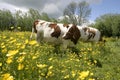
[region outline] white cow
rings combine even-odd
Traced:
[[[62,44],[63,46],[62,45],[63,49],[66,49],[68,45],[69,46],[73,46],[72,42],[70,40],[66,40],[61,37],[68,31],[68,27],[73,26],[72,24],[67,25],[59,23],[57,24],[58,23],[49,22],[42,20],[38,20],[34,21],[34,24],[32,29],[32,33],[30,37],[31,39],[33,35],[34,32],[36,34],[36,38],[37,42],[46,42],[51,43],[57,45]]]
[[[83,27],[75,25],[70,27],[69,27],[67,31],[63,36],[63,39],[68,40],[74,41],[73,42],[74,44],[78,44],[77,43],[80,38],[81,40],[86,41],[97,42],[102,40],[101,35],[101,33],[98,29],[90,27]]]

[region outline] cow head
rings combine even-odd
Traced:
[[[80,32],[76,25],[72,25],[72,27],[68,28],[68,31],[63,35],[63,39],[68,40],[70,40],[75,44],[78,42],[80,35],[81,37]]]

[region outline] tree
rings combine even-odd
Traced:
[[[120,14],[106,14],[104,15],[103,15],[99,17],[94,21],[96,21],[95,26],[97,28],[102,32],[102,34],[109,37],[114,36],[118,36],[119,38],[120,34]]]
[[[87,22],[87,19],[91,13],[91,10],[88,3],[84,1],[82,3],[81,1],[78,5],[78,16],[79,14],[78,19],[78,24],[81,25],[83,23]]]
[[[83,2],[79,2],[78,4],[74,2],[71,2],[64,10],[63,15],[66,16],[66,15],[69,16],[69,21],[68,22],[75,24],[81,25],[81,24],[86,22],[88,17],[89,17],[89,16],[91,12],[91,10],[88,3],[84,1]]]

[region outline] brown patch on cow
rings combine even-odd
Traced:
[[[85,33],[85,36],[87,31],[89,33],[88,37],[87,41],[88,40],[95,37],[96,33],[96,31],[92,30],[91,31],[89,27],[87,27],[83,28],[83,29]]]
[[[67,24],[63,24],[64,27],[68,28],[70,26]]]
[[[39,22],[37,19],[35,22],[34,20],[33,29],[34,27],[34,32],[37,33],[36,26]]]
[[[70,39],[74,44],[78,44],[77,43],[81,35],[79,29],[75,26],[77,25],[73,25],[66,34],[63,38],[66,39]]]
[[[55,30],[54,31],[51,35],[53,37],[59,38],[58,37],[60,36],[61,32],[60,27],[56,24],[49,24],[49,28],[50,27]]]

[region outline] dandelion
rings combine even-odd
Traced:
[[[37,64],[37,68],[38,66],[41,70],[42,69],[46,67],[48,66],[45,64]]]
[[[8,38],[5,36],[3,36],[3,39]]]
[[[14,27],[10,27],[10,29],[14,29]]]
[[[39,57],[35,55],[35,56],[32,57],[33,60],[38,58]]]
[[[31,45],[35,45],[37,43],[34,39],[33,41],[30,41],[29,44]]]
[[[18,50],[9,50],[7,55],[5,56],[9,56],[7,57],[12,56],[13,56],[19,52]]]
[[[28,44],[28,39],[26,39],[25,42],[25,44]]]
[[[65,75],[67,76],[64,76],[64,80],[65,79],[69,78],[69,75]]]
[[[7,49],[6,48],[2,49],[1,53],[2,52],[3,53],[7,53]]]
[[[49,70],[53,69],[53,66],[51,66],[47,69]]]
[[[19,62],[19,63],[24,61],[25,56],[22,56],[18,58],[17,62]]]
[[[5,48],[5,45],[2,45],[1,47],[2,49]]]
[[[25,55],[27,53],[24,52],[22,52],[18,54],[22,55]]]
[[[47,59],[50,61],[54,59],[52,58]]]
[[[18,70],[22,70],[24,67],[25,66],[21,63],[19,63],[18,66]]]
[[[96,79],[90,78],[87,80],[94,80]]]
[[[75,77],[76,73],[75,71],[72,71],[72,77]]]
[[[80,79],[84,80],[87,76],[88,78],[89,72],[89,71],[82,71],[82,72],[78,74],[80,74],[79,79]]]
[[[20,29],[21,31],[21,27],[17,27],[19,31]]]
[[[12,76],[8,73],[2,75],[2,80],[14,80],[13,76]]]
[[[21,49],[24,49],[26,45],[23,45],[22,44]]]
[[[0,68],[2,65],[2,63],[0,63]]]
[[[11,56],[7,58],[6,63],[9,64],[13,62],[13,56]]]
[[[47,76],[52,76],[52,71],[48,71]]]

